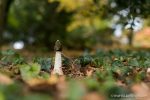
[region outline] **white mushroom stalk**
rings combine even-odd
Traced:
[[[62,46],[59,40],[57,40],[55,44],[55,47],[54,48],[56,52],[55,57],[54,70],[53,68],[52,74],[54,74],[63,75],[62,66],[62,56],[61,58],[62,54]]]
[[[147,71],[147,73],[150,73],[150,68],[148,68]]]

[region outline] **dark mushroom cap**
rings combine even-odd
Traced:
[[[58,39],[55,43],[54,50],[57,51],[62,51],[62,45]]]

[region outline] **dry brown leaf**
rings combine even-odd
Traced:
[[[92,76],[93,72],[93,70],[88,70],[87,69],[86,74],[88,77]]]
[[[8,85],[13,83],[13,81],[7,76],[3,74],[0,74],[0,84],[4,84]]]
[[[90,92],[92,93],[87,93],[83,98],[82,100],[106,100],[105,97],[100,94],[99,94],[96,92]]]
[[[26,83],[30,86],[34,86],[45,83],[45,80],[43,79],[34,78],[34,79],[27,80]]]
[[[58,77],[55,75],[51,75],[49,79],[48,80],[40,78],[35,78],[28,80],[24,81],[30,86],[34,86],[42,84],[47,84],[52,85],[57,83],[58,81]]]
[[[147,70],[147,74],[148,72],[150,75],[150,68],[148,68]]]
[[[150,68],[147,69],[146,77],[146,81],[149,82],[150,82]]]
[[[49,79],[46,81],[50,84],[56,84],[58,81],[58,76],[56,75],[51,75]]]
[[[68,86],[68,85],[65,79],[65,76],[60,76],[58,80],[58,82],[56,86],[57,87],[59,99],[64,100],[65,100],[67,96]]]
[[[86,76],[90,77],[90,75],[91,77],[94,71],[94,68],[90,66],[86,66],[88,67],[85,69]]]
[[[119,87],[120,86],[126,87],[126,84],[121,81],[122,80],[117,80],[116,83]]]
[[[134,84],[131,88],[131,89],[135,95],[136,100],[150,100],[150,90],[148,86],[144,83],[137,83],[139,84]]]

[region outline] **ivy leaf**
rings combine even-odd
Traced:
[[[49,79],[50,76],[49,73],[43,71],[43,72],[40,73],[40,76],[45,79]]]
[[[68,100],[81,100],[81,99],[85,92],[84,88],[77,82],[75,81],[70,81],[69,85],[70,89],[69,87],[68,98]]]
[[[121,61],[117,60],[116,60],[112,62],[112,66],[115,67],[122,67],[123,65],[123,63]]]
[[[35,57],[34,62],[36,62],[41,65],[41,69],[49,72],[52,65],[52,59],[50,58],[36,58]]]
[[[88,54],[88,52],[85,52],[82,57],[81,55],[79,58],[81,67],[84,67],[92,62],[92,58],[91,55]]]
[[[0,100],[5,100],[4,94],[0,91]]]
[[[20,68],[21,75],[24,80],[27,80],[38,77],[38,76],[40,72],[41,66],[39,64],[35,63],[31,63],[30,65],[26,64],[21,65],[19,66]]]
[[[15,53],[16,52],[10,49],[9,49],[5,51],[1,51],[1,54],[4,55],[14,55]]]
[[[135,66],[133,67],[139,66],[139,64],[137,60],[135,59],[130,59],[128,63],[130,66]]]
[[[53,100],[50,96],[46,94],[37,93],[34,93],[30,94],[26,95],[28,96],[23,97],[23,99],[21,100]]]
[[[19,54],[12,50],[5,50],[7,51],[2,51],[2,56],[1,61],[6,64],[20,64],[25,62],[24,58],[19,55]]]
[[[99,66],[103,65],[103,58],[95,58],[92,60],[92,64],[93,64],[97,67],[101,67]]]
[[[144,67],[150,67],[150,59],[149,59],[144,62]]]
[[[110,88],[107,90],[107,95],[109,100],[126,100],[124,99],[128,100],[132,98],[129,96],[130,97],[120,96],[125,94],[128,95],[132,94],[130,92],[130,91],[125,88],[120,87],[116,86],[114,86]]]

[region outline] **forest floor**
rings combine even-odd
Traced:
[[[10,49],[6,50],[1,50],[0,53],[0,100],[135,100],[133,99],[140,100],[150,100],[150,51],[145,49],[146,50],[136,49],[128,49],[124,50],[120,49],[114,49],[110,50],[102,49],[90,52],[86,51],[85,52],[81,51],[73,50],[72,51],[68,50],[63,50],[63,65],[62,67],[64,74],[63,76],[53,75],[51,73],[53,69],[55,52],[43,52],[23,50],[24,51],[16,51]]]

